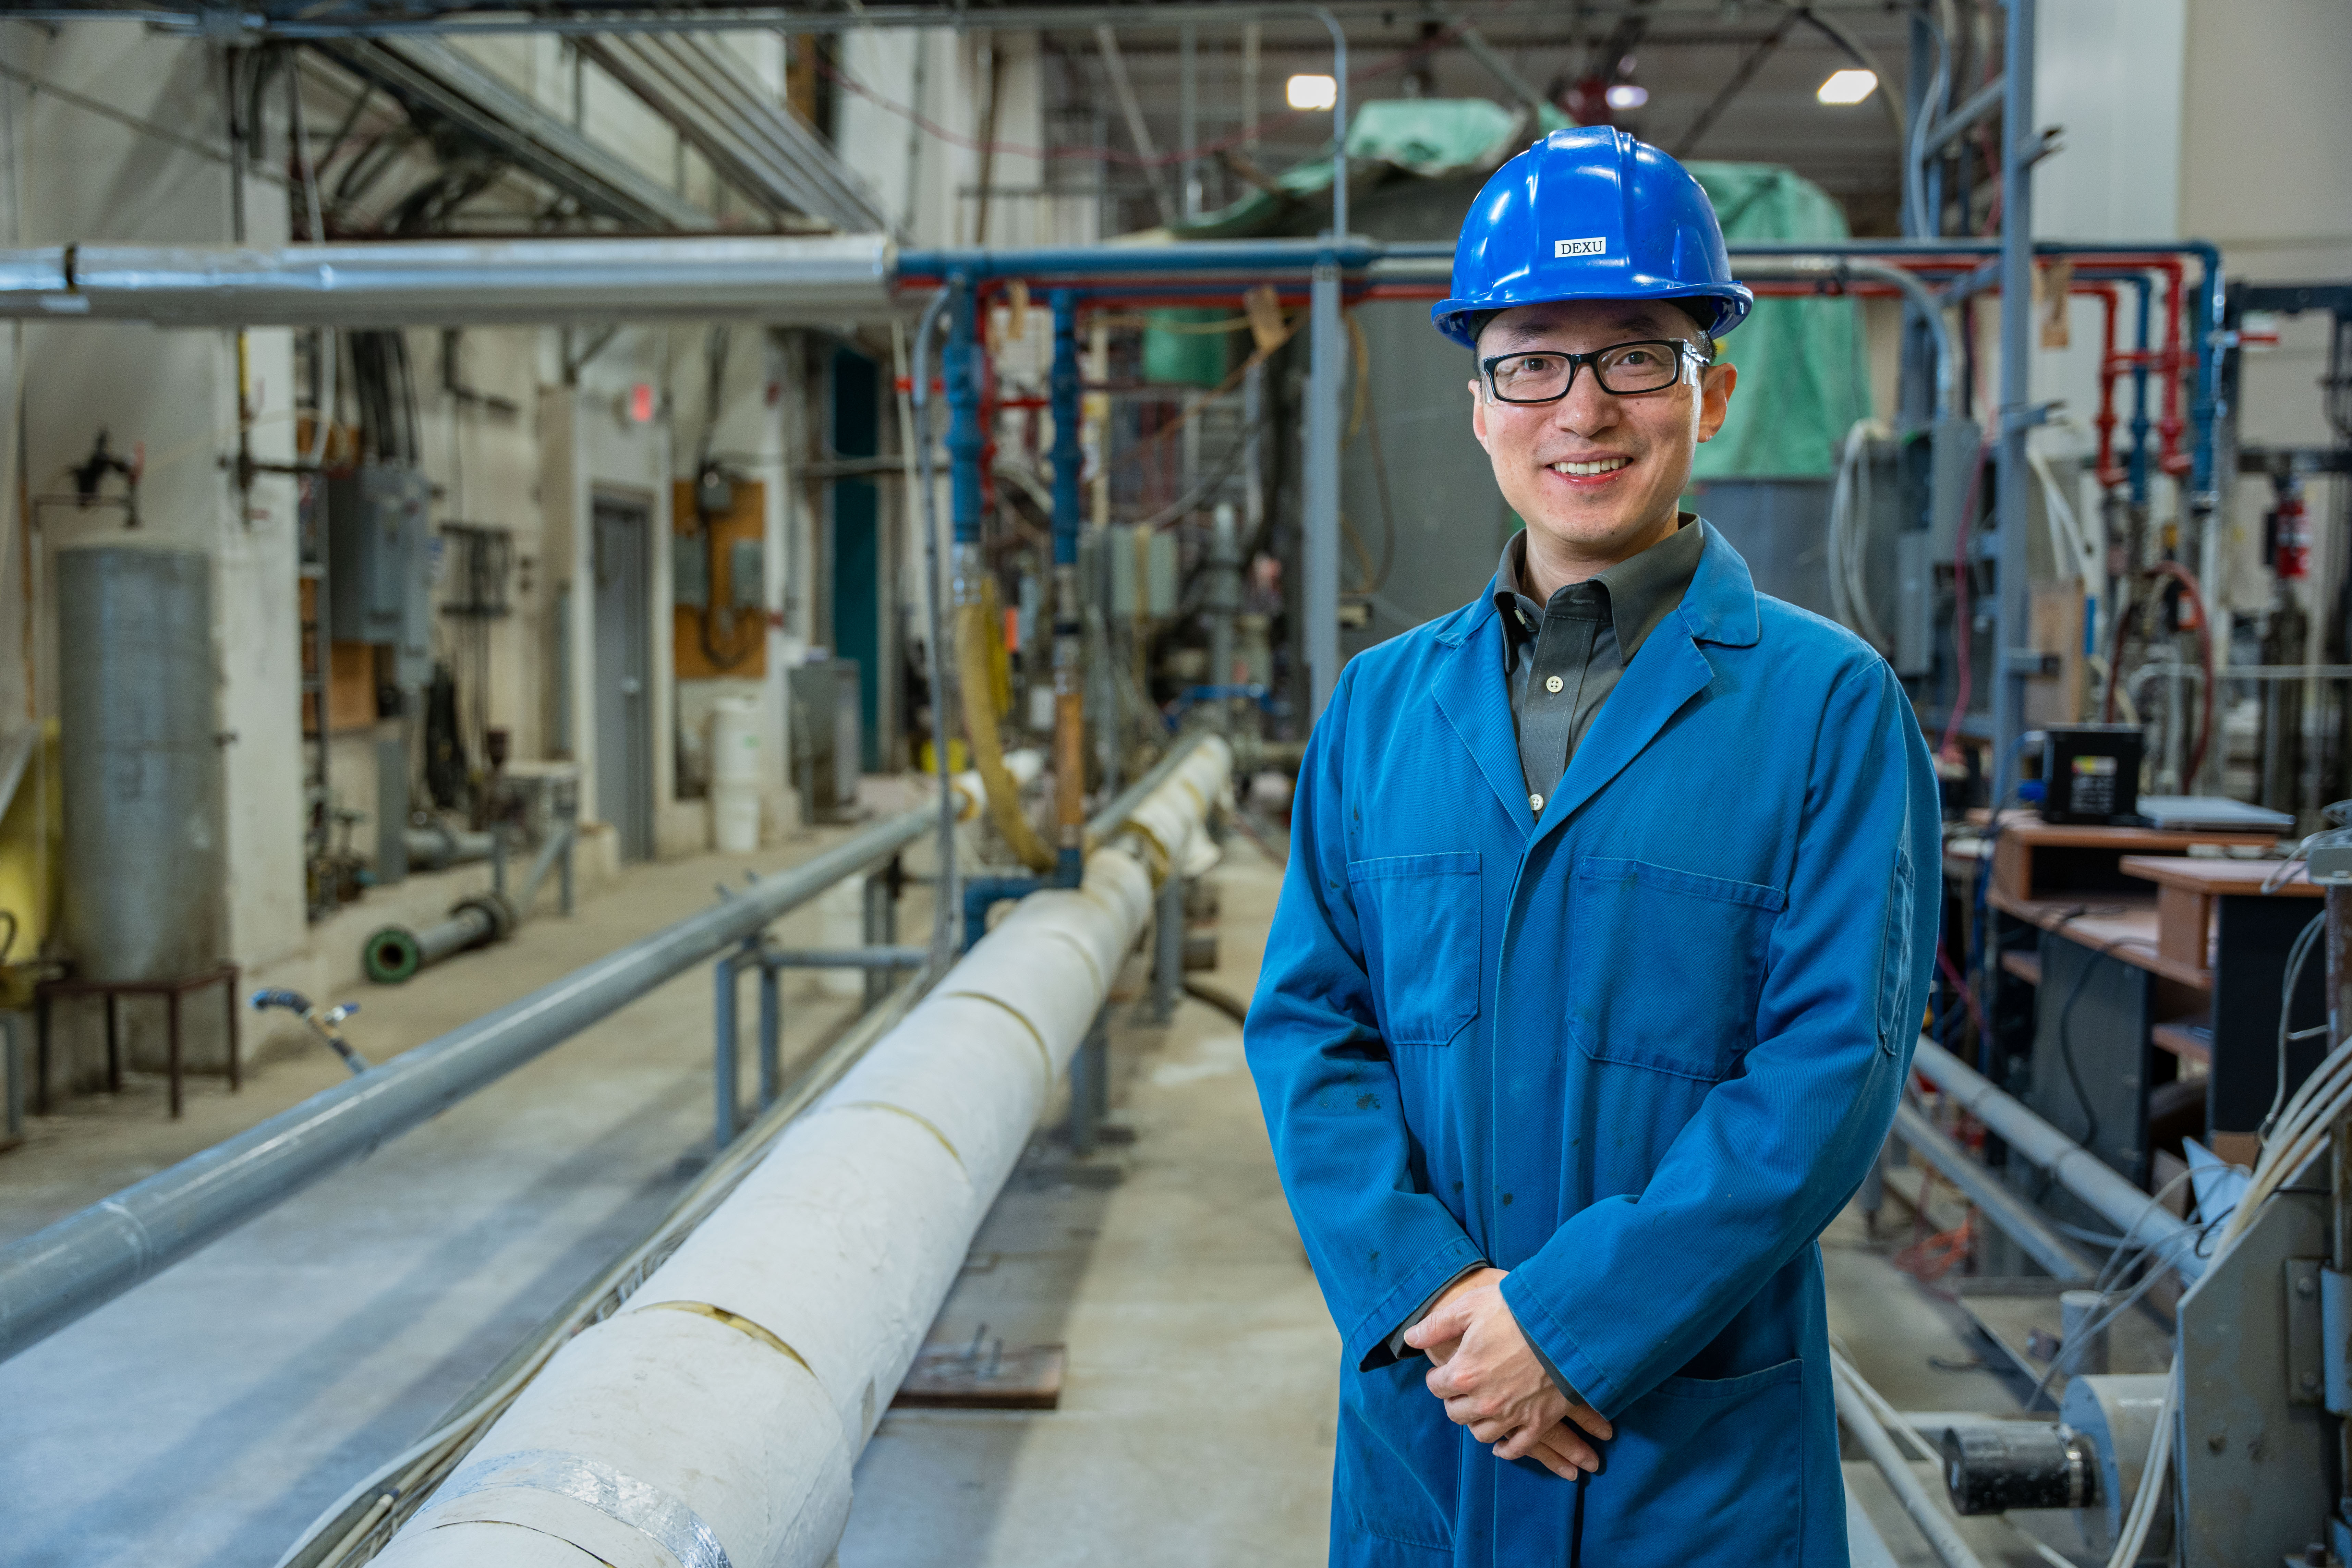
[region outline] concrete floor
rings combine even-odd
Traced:
[[[711,980],[707,967],[688,973],[0,1368],[0,1564],[265,1566],[342,1490],[424,1431],[589,1277],[648,1228],[709,1151]],[[12,1240],[342,1079],[345,1069],[323,1048],[266,1065],[233,1097],[216,1079],[192,1079],[186,1117],[166,1121],[162,1078],[134,1074],[122,1095],[75,1099],[29,1123],[26,1143],[0,1156],[0,1240]],[[534,921],[503,948],[457,957],[408,986],[344,992],[365,1005],[347,1034],[373,1061],[432,1038],[711,901],[715,883],[793,864],[846,835],[833,828],[777,849],[631,868],[573,918]],[[805,1053],[849,1005],[787,992],[787,1057]],[[779,925],[783,940],[815,944],[819,913],[810,905]],[[920,936],[929,918],[919,888],[902,905],[903,930]]]
[[[266,1564],[348,1485],[425,1429],[582,1282],[655,1220],[709,1149],[710,980],[696,971],[0,1369],[0,1564]],[[1283,1204],[1233,1020],[1189,1000],[1164,1028],[1148,1026],[1132,1002],[1113,1006],[1114,1121],[1125,1135],[1081,1161],[1055,1131],[1039,1134],[983,1228],[933,1339],[1067,1345],[1061,1408],[1047,1413],[893,1411],[861,1459],[840,1568],[1210,1563],[1313,1565],[1324,1556],[1338,1344]],[[73,1100],[0,1161],[0,1241],[19,1236],[338,1080],[341,1068],[321,1052],[267,1067],[238,1097],[200,1079],[183,1122],[164,1121],[160,1079],[137,1079],[122,1097]],[[709,901],[713,882],[803,858],[838,833],[766,853],[633,868],[572,920],[535,922],[504,950],[455,960],[423,984],[366,991],[353,1041],[378,1058],[467,1020]],[[1957,1310],[1908,1279],[1852,1212],[1825,1236],[1832,1327],[1867,1376],[1903,1408],[2013,1410],[2013,1384],[1974,1365],[1983,1348]],[[1246,998],[1279,879],[1276,866],[1238,837],[1217,872],[1222,969],[1196,979]],[[1876,1471],[1850,1456],[1849,1490],[1889,1550],[1874,1563],[1934,1563]],[[1989,1568],[2021,1568],[2051,1560],[1997,1519],[1964,1525]],[[805,1053],[845,1005],[807,995],[789,1009],[791,1050]],[[814,940],[813,908],[785,924],[786,940]],[[2063,1519],[2036,1529],[2070,1545]]]

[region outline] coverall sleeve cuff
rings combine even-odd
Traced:
[[[1441,1297],[1455,1284],[1471,1273],[1490,1266],[1482,1259],[1459,1271],[1431,1292],[1387,1337],[1386,1345],[1391,1357],[1399,1361],[1426,1353],[1405,1343],[1404,1335],[1427,1316]]]
[[[1527,1342],[1560,1390],[1591,1406],[1605,1417],[1613,1418],[1622,1405],[1622,1394],[1610,1378],[1582,1352],[1566,1328],[1543,1302],[1534,1288],[1515,1270],[1506,1276],[1498,1289]]]
[[[1366,1372],[1393,1363],[1399,1357],[1390,1349],[1390,1340],[1415,1308],[1434,1297],[1463,1272],[1484,1263],[1479,1250],[1466,1236],[1457,1235],[1406,1274],[1366,1311],[1348,1336],[1344,1351],[1350,1363]]]

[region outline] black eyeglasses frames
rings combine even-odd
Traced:
[[[1491,395],[1505,404],[1537,405],[1557,402],[1570,394],[1579,371],[1590,365],[1601,389],[1613,395],[1633,395],[1664,389],[1680,380],[1685,363],[1702,369],[1711,361],[1697,346],[1684,340],[1644,340],[1614,344],[1584,354],[1546,350],[1522,351],[1482,359],[1478,368]]]

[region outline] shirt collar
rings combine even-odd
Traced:
[[[1643,641],[1674,609],[1689,587],[1705,549],[1705,531],[1694,513],[1683,512],[1675,531],[1646,549],[1587,580],[1603,590],[1622,661],[1629,663]],[[1545,609],[1524,592],[1526,537],[1524,530],[1513,535],[1503,550],[1492,589],[1493,601],[1502,612],[1507,634],[1516,640],[1535,635]],[[1579,584],[1570,584],[1552,595],[1557,605]]]

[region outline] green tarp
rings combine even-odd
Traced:
[[[1849,427],[1870,412],[1869,385],[1858,304],[1849,298],[1760,299],[1746,322],[1722,342],[1722,353],[1741,374],[1731,417],[1717,438],[1698,447],[1692,479],[1817,478],[1832,474]],[[1353,112],[1348,135],[1352,186],[1402,177],[1432,179],[1484,174],[1532,142],[1537,135],[1568,122],[1555,113],[1543,119],[1485,100],[1396,99],[1368,101]],[[1825,191],[1786,168],[1769,164],[1694,161],[1685,164],[1708,193],[1728,240],[1843,240],[1850,235],[1843,211]],[[1173,231],[1182,240],[1243,237],[1284,231],[1320,204],[1331,180],[1332,162],[1325,158],[1299,163],[1221,211]],[[1160,350],[1170,371],[1179,359],[1206,358],[1197,346],[1169,342]]]
[[[1832,474],[1849,427],[1870,412],[1869,384],[1858,303],[1845,297],[1759,299],[1745,323],[1722,340],[1721,353],[1740,373],[1730,417],[1717,437],[1696,449],[1693,481],[1746,478],[1813,478]],[[1843,240],[1850,235],[1843,211],[1825,191],[1787,169],[1776,165],[1693,161],[1685,165],[1707,192],[1728,240]]]
[[[1347,142],[1352,195],[1365,181],[1399,173],[1425,179],[1490,171],[1530,143],[1539,133],[1569,123],[1554,110],[1538,126],[1526,110],[1514,111],[1488,100],[1396,99],[1368,101],[1351,113]],[[1171,231],[1181,240],[1250,237],[1274,232],[1330,187],[1333,163],[1326,156],[1303,162],[1270,179],[1271,189],[1255,189],[1222,209]]]

